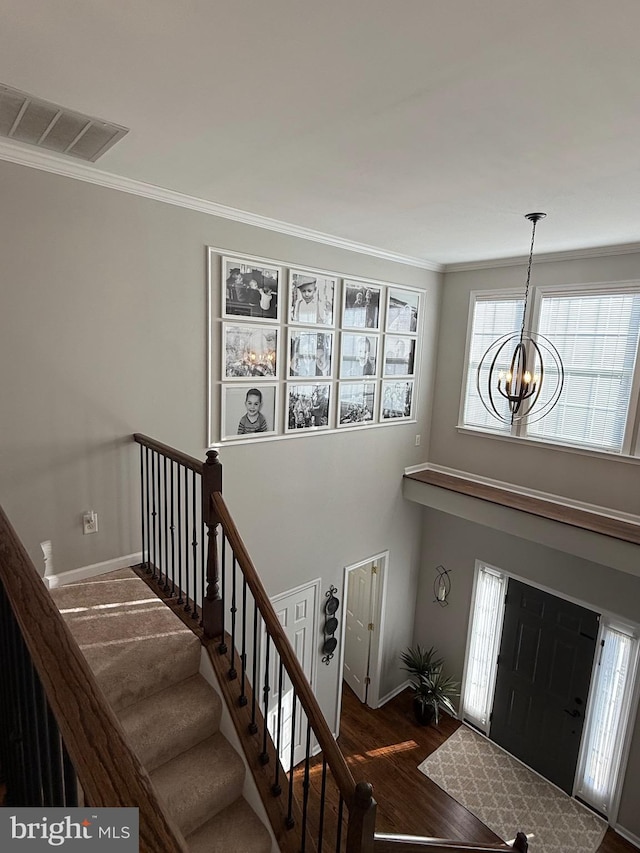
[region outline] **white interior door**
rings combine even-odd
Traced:
[[[304,759],[306,750],[306,718],[296,701],[295,726],[293,724],[293,688],[285,670],[283,670],[281,691],[279,682],[280,674],[279,659],[271,646],[269,658],[269,691],[267,725],[274,743],[279,748],[280,760],[287,772],[291,762],[291,741],[294,740],[294,765]],[[317,634],[316,615],[317,611],[318,581],[273,598],[272,604],[308,680],[313,687],[315,649]],[[264,674],[266,655],[266,636],[263,636],[262,670]]]
[[[371,631],[369,627],[373,623],[372,608],[374,597],[374,562],[368,562],[348,572],[348,590],[345,617],[345,640],[343,674],[344,679],[362,702],[366,703],[369,678]]]

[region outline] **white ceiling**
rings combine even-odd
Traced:
[[[640,242],[640,2],[634,0],[314,0],[39,0],[0,0],[0,82],[57,103],[131,128],[130,133],[91,168],[104,171],[407,256],[444,264],[527,254],[531,231],[522,214],[543,209],[549,216],[537,229],[536,251],[542,253]]]

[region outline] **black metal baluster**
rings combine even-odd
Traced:
[[[288,809],[285,824],[288,829],[292,829],[295,825],[295,821],[293,817],[293,799],[294,777],[295,738],[296,727],[295,726],[296,721],[297,695],[294,689],[293,695],[291,723],[290,750],[289,788],[288,795]]]
[[[307,719],[306,749],[305,754],[305,765],[303,787],[303,802],[302,819],[301,842],[301,853],[305,853],[306,845],[306,836],[308,804],[310,785],[310,774],[309,770],[310,754],[311,728],[309,720]]]
[[[164,515],[165,537],[165,555],[164,570],[165,582],[163,586],[163,592],[168,593],[170,589],[168,572],[169,570],[169,552],[170,528],[171,522],[169,518],[168,480],[168,474],[167,469],[168,459],[165,455],[164,460]]]
[[[325,807],[326,787],[327,765],[326,757],[323,756],[321,789],[319,823],[318,842],[317,847],[318,853],[321,853],[323,840],[324,828],[324,815]]]
[[[196,491],[196,472],[192,470],[192,500],[193,516],[192,539],[193,575],[193,606],[192,619],[198,619],[197,594],[197,551],[198,547],[197,534],[197,514]]]
[[[63,760],[64,790],[64,802],[66,807],[76,807],[78,803],[77,776],[63,741],[61,740]]]
[[[255,735],[258,731],[256,720],[256,707],[258,687],[257,682],[257,654],[258,632],[258,610],[256,602],[254,598],[253,629],[253,650],[252,673],[252,718],[249,727],[249,732]]]
[[[177,470],[177,492],[178,514],[178,532],[177,543],[178,565],[178,597],[177,602],[179,606],[185,602],[182,596],[183,592],[182,573],[182,538],[183,534],[182,519],[182,486],[180,465]]]
[[[268,633],[266,635],[264,679],[263,690],[263,744],[262,751],[259,756],[260,763],[264,765],[269,762],[269,757],[267,749],[268,727],[268,711],[270,687],[269,684],[269,667],[270,645],[270,637]]]
[[[339,799],[338,816],[337,828],[336,841],[336,853],[340,853],[341,849],[342,832],[343,824],[343,820],[344,800],[341,794]]]
[[[171,586],[170,593],[171,597],[175,597],[175,534],[176,530],[175,521],[175,483],[174,476],[176,463],[171,460],[171,475],[170,479],[171,493],[171,524],[170,528],[171,536]]]
[[[284,665],[280,658],[278,680],[278,705],[277,720],[276,743],[276,749],[277,759],[275,763],[275,775],[274,782],[271,789],[273,794],[278,797],[282,791],[279,781],[280,767],[281,734],[283,695],[282,696],[283,684],[283,677]]]
[[[150,485],[150,473],[149,448],[145,446],[145,475],[146,485],[145,490],[146,512],[145,516],[146,520],[147,544],[147,559],[145,569],[147,574],[151,574],[151,528]]]
[[[200,554],[201,568],[201,595],[200,599],[201,603],[201,618],[199,624],[201,628],[204,626],[204,604],[207,586],[206,574],[207,566],[207,560],[206,545],[208,538],[208,529],[205,522],[202,519],[201,524]]]
[[[47,732],[50,760],[52,769],[53,795],[52,806],[61,807],[65,805],[64,794],[64,775],[63,758],[61,748],[61,740],[56,721],[45,697],[46,714],[47,724]]]
[[[156,579],[156,543],[157,539],[156,534],[156,518],[157,520],[156,503],[156,452],[152,450],[152,472],[151,476],[152,488],[152,526],[153,530],[152,547],[152,578]]]
[[[240,707],[246,706],[248,701],[246,695],[246,662],[247,658],[246,649],[246,631],[247,609],[247,584],[246,579],[243,574],[242,601],[242,634],[241,657],[241,692],[238,701]]]
[[[190,612],[189,587],[189,500],[188,477],[188,470],[185,466],[184,473],[185,516],[185,595],[184,612]]]
[[[163,561],[163,509],[162,486],[162,463],[163,457],[158,453],[157,460],[157,481],[156,485],[157,491],[158,531],[158,558],[157,573],[158,571],[157,581],[158,587],[162,587]]]
[[[40,766],[40,777],[43,805],[48,806],[53,805],[53,790],[52,769],[50,760],[47,718],[46,698],[38,675],[30,658],[29,663],[31,687],[31,699],[34,705],[35,737],[38,749],[38,762]]]
[[[236,591],[237,569],[237,561],[234,553],[232,560],[232,599],[230,613],[231,611],[231,639],[230,662],[230,668],[228,674],[229,679],[233,680],[237,678],[237,671],[235,667],[236,631],[236,622],[237,604]]]
[[[144,471],[144,462],[145,450],[144,446],[140,443],[140,483],[141,505],[141,539],[142,543],[141,562],[141,566],[144,567],[146,562],[145,558],[146,550],[145,532],[146,528],[145,523],[145,495],[144,484],[145,480]]]
[[[222,549],[220,571],[220,584],[222,604],[222,630],[221,639],[218,648],[218,652],[221,654],[226,654],[227,650],[227,646],[225,640],[225,601],[226,579],[227,570],[226,557],[226,546],[227,544],[226,535],[223,530],[222,543]]]

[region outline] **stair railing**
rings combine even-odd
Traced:
[[[491,853],[512,849],[509,844],[482,846],[446,839],[375,833],[376,804],[370,783],[356,782],[330,730],[304,672],[276,614],[222,495],[222,468],[216,451],[208,451],[205,463],[146,436],[134,434],[140,450],[143,573],[215,654],[212,658],[264,802],[281,850],[319,853]],[[519,832],[512,847],[520,853],[527,852],[527,838]],[[269,808],[269,799],[281,802],[281,809]]]
[[[142,567],[147,578],[165,594],[176,611],[207,642],[215,641],[218,671],[224,672],[223,691],[244,716],[246,732],[253,740],[255,759],[268,783],[260,792],[280,802],[280,826],[272,827],[281,846],[301,851],[346,851],[350,853],[372,853],[376,805],[370,785],[363,781],[357,784],[330,730],[311,687],[278,618],[221,494],[223,473],[216,451],[209,451],[205,463],[141,434],[133,435],[140,448]],[[337,806],[335,812],[325,807],[331,786]],[[313,754],[322,753],[313,767]]]
[[[145,853],[186,853],[186,846],[178,830],[163,814],[148,776],[128,746],[122,729],[79,648],[4,512],[0,506],[0,736],[0,769],[6,789],[4,805],[10,807],[137,807],[139,811],[139,849]]]

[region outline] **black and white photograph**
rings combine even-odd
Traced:
[[[261,320],[279,320],[279,290],[281,275],[281,270],[277,267],[263,266],[260,262],[224,257],[222,261],[222,317],[240,317]]]
[[[376,381],[367,381],[365,382],[340,382],[339,387],[339,405],[338,426],[341,427],[353,425],[370,423],[374,420],[376,397]]]
[[[330,378],[332,374],[333,333],[302,329],[289,329],[289,365],[288,376],[293,377],[319,377]]]
[[[276,420],[278,388],[276,384],[256,386],[249,385],[235,386],[227,385],[222,387],[221,414],[221,440],[251,439],[272,435],[277,431]]]
[[[364,328],[374,330],[379,330],[381,317],[380,317],[382,298],[382,288],[362,282],[344,280],[343,313],[342,326],[348,328]]]
[[[278,373],[278,328],[273,326],[234,324],[226,323],[223,326],[223,379],[240,379],[250,381],[276,378]]]
[[[301,430],[315,430],[329,427],[331,394],[331,383],[318,383],[316,384],[289,384],[287,389],[288,399],[287,421],[285,431],[290,432]]]
[[[378,342],[378,336],[374,335],[351,334],[343,333],[341,337],[340,370],[340,378],[375,376],[377,372]]]
[[[383,376],[410,376],[414,374],[415,364],[415,354],[416,340],[412,338],[389,335],[385,337],[385,350]]]
[[[290,294],[289,317],[290,322],[303,324],[329,326],[334,326],[334,305],[337,288],[337,279],[318,273],[290,270]]]
[[[413,394],[413,381],[403,382],[392,381],[382,383],[382,393],[381,412],[380,419],[383,421],[387,420],[407,419],[411,418]]]
[[[393,288],[389,288],[386,321],[386,332],[413,333],[417,332],[420,293],[414,291],[410,291]]]

